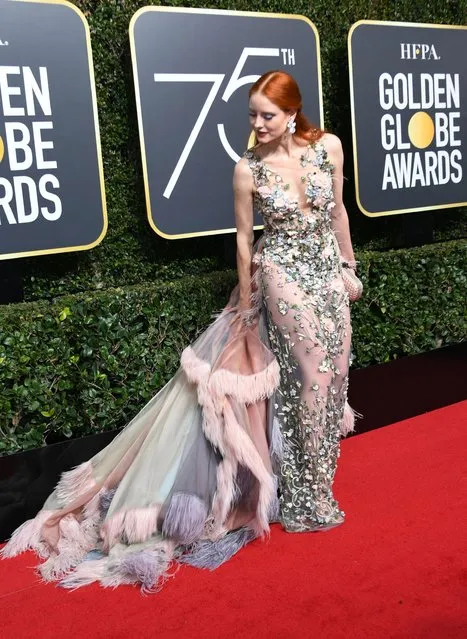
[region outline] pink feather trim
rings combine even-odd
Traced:
[[[235,494],[235,479],[238,463],[244,464],[259,481],[260,489],[256,516],[258,532],[263,534],[269,531],[269,512],[274,496],[274,482],[272,474],[267,470],[252,440],[238,422],[227,397],[244,404],[253,404],[271,396],[279,384],[280,368],[275,359],[263,371],[250,375],[235,374],[224,368],[212,372],[209,363],[199,358],[190,346],[182,352],[181,363],[189,381],[197,385],[198,400],[203,409],[203,430],[209,441],[220,450],[224,460],[219,464],[217,475],[217,489],[213,504],[212,513],[214,518],[212,535],[215,537],[222,529]]]
[[[223,369],[212,372],[209,363],[199,358],[191,347],[187,347],[183,352],[181,358],[181,365],[186,374],[189,381],[198,384],[205,383],[208,390],[218,396],[230,396],[238,401],[248,404],[252,404],[271,396],[279,385],[280,377],[280,370],[278,362],[274,360],[261,372],[250,375],[242,375]]]
[[[129,509],[131,510],[121,511],[111,516],[104,524],[101,529],[101,535],[104,541],[104,545],[107,551],[124,536],[129,543],[138,543],[146,541],[157,531],[158,518],[160,510],[160,506],[151,506],[147,508]]]
[[[4,558],[12,557],[30,549],[34,550],[42,556],[48,556],[43,543],[41,541],[41,534],[43,525],[54,513],[54,511],[46,510],[40,510],[35,518],[24,522],[20,527],[15,530],[7,544],[0,550],[0,555]]]
[[[58,501],[62,507],[66,507],[80,497],[91,491],[97,486],[93,476],[93,469],[91,461],[87,461],[79,465],[73,469],[62,474],[55,490]]]
[[[350,406],[347,401],[345,404],[343,418],[341,424],[341,433],[344,437],[355,430],[355,419],[358,415]]]

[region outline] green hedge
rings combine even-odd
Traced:
[[[230,272],[187,278],[166,286],[148,284],[59,298],[50,303],[45,301],[11,305],[0,308],[0,382],[2,389],[0,400],[0,450],[12,452],[54,442],[58,438],[89,434],[122,426],[150,397],[154,392],[165,384],[177,368],[180,351],[211,318],[211,313],[224,303],[234,283],[234,274]]]
[[[63,294],[137,283],[146,280],[165,281],[191,274],[214,271],[225,268],[224,240],[218,236],[189,240],[169,241],[156,236],[147,223],[145,208],[128,37],[128,27],[131,17],[139,7],[152,4],[300,14],[307,16],[315,23],[320,32],[326,127],[341,136],[346,154],[346,173],[349,178],[345,193],[355,245],[361,249],[382,249],[410,244],[413,240],[406,241],[415,215],[419,226],[433,226],[433,238],[438,241],[466,236],[465,216],[454,210],[377,218],[367,218],[357,211],[353,190],[347,52],[347,34],[351,24],[360,19],[377,19],[454,24],[466,24],[467,0],[344,0],[333,2],[326,0],[244,0],[172,0],[160,3],[149,0],[77,0],[75,4],[83,10],[90,24],[95,70],[109,217],[109,231],[102,244],[89,252],[24,259],[19,266],[23,270],[25,298],[31,300]]]
[[[0,451],[6,453],[40,446],[65,438],[122,427],[172,375],[178,366],[180,352],[209,322],[213,313],[225,303],[236,279],[234,270],[183,279],[170,284],[148,284],[57,298],[52,302],[42,301],[0,307]],[[465,338],[467,327],[465,308],[467,291],[465,271],[467,242],[455,241],[426,247],[382,253],[366,252],[359,254],[360,271],[365,284],[365,298],[353,306],[353,317],[355,366],[364,366],[458,342]]]

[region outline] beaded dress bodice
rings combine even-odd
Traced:
[[[300,164],[303,169],[301,180],[303,187],[303,194],[291,194],[289,185],[284,183],[282,176],[273,170],[252,150],[247,151],[245,155],[253,174],[255,185],[255,206],[264,219],[265,233],[282,233],[291,235],[324,232],[328,232],[330,228],[330,214],[334,205],[332,183],[332,173],[333,167],[322,144],[307,145],[300,159]]]
[[[252,172],[255,186],[254,203],[264,222],[264,234],[262,240],[261,256],[256,256],[256,260],[261,260],[267,270],[267,263],[274,263],[287,269],[288,278],[297,281],[305,291],[322,297],[327,296],[329,283],[341,272],[338,246],[331,224],[331,212],[335,205],[332,178],[333,166],[329,160],[323,144],[319,142],[306,147],[300,159],[300,182],[303,186],[302,192],[293,194],[281,175],[273,170],[252,150],[246,151],[245,156]]]

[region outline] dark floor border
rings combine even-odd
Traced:
[[[353,408],[364,415],[357,422],[355,435],[421,414],[463,400],[467,398],[467,342],[453,347],[449,347],[379,365],[352,371],[350,377],[349,400]],[[108,444],[115,435],[115,431],[61,442],[42,448],[0,458],[0,539],[5,540],[17,526],[27,519],[34,516],[54,487],[61,473],[87,460]]]

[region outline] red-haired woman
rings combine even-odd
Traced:
[[[280,366],[281,382],[275,399],[273,428],[278,429],[284,445],[278,473],[280,493],[280,519],[288,531],[313,531],[332,527],[343,522],[343,514],[333,496],[332,486],[339,450],[339,438],[353,428],[353,414],[347,402],[348,371],[351,333],[348,299],[342,277],[342,263],[355,267],[347,214],[342,199],[343,173],[343,156],[341,144],[337,137],[311,125],[302,113],[302,100],[297,82],[286,72],[272,71],[262,76],[252,87],[249,94],[249,118],[258,143],[236,165],[234,176],[235,205],[237,229],[237,255],[240,291],[239,307],[246,317],[251,314],[252,303],[250,269],[252,258],[258,265],[256,280],[264,305],[270,346]],[[253,259],[252,251],[253,211],[256,207],[264,221],[264,234]]]
[[[327,529],[341,523],[344,518],[331,492],[341,436],[353,428],[353,414],[346,401],[348,362],[351,336],[348,297],[344,289],[341,260],[354,264],[346,212],[342,202],[342,150],[338,139],[311,126],[301,112],[301,97],[295,81],[283,72],[271,72],[260,78],[250,91],[250,118],[258,143],[235,167],[234,181],[239,281],[229,303],[212,325],[182,354],[180,369],[108,446],[91,459],[64,474],[38,514],[17,530],[1,553],[8,558],[30,547],[46,560],[38,569],[45,580],[60,580],[64,587],[74,588],[97,581],[106,586],[139,582],[144,592],[158,589],[173,561],[212,569],[224,562],[249,541],[268,532],[270,521],[280,521],[289,532]],[[265,230],[256,252],[252,247],[254,206],[263,215]]]

